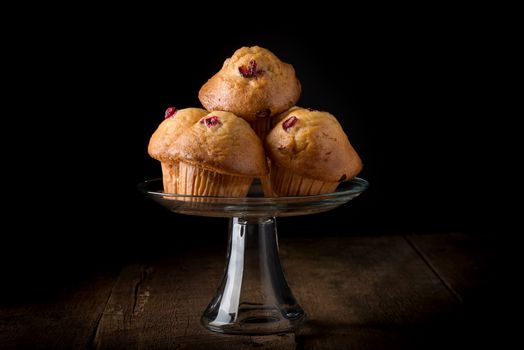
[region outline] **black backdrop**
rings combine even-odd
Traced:
[[[137,182],[161,175],[159,163],[149,158],[146,151],[149,137],[162,120],[165,108],[199,106],[197,95],[200,86],[221,67],[223,61],[241,46],[261,45],[294,66],[304,89],[298,105],[329,111],[339,118],[365,165],[361,175],[372,184],[367,192],[346,206],[326,214],[280,220],[281,235],[321,235],[382,234],[460,231],[481,232],[491,229],[496,223],[492,209],[497,203],[494,191],[478,191],[495,172],[495,150],[489,146],[494,131],[485,122],[491,102],[479,93],[485,86],[487,73],[483,73],[486,36],[482,27],[449,19],[443,22],[424,18],[411,22],[377,19],[351,24],[351,18],[346,22],[326,19],[309,25],[243,26],[241,30],[211,23],[148,26],[140,23],[132,29],[120,22],[116,25],[93,23],[70,24],[35,32],[17,44],[24,59],[12,89],[21,92],[15,100],[18,140],[10,145],[17,153],[17,164],[9,169],[8,192],[12,191],[11,210],[24,215],[4,236],[9,263],[25,272],[41,268],[37,275],[60,272],[65,279],[72,278],[78,270],[96,263],[120,262],[152,255],[165,255],[206,242],[224,249],[228,220],[178,216],[143,198],[136,190]]]

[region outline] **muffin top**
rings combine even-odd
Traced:
[[[188,128],[208,113],[207,111],[199,108],[189,108],[178,110],[174,107],[170,107],[166,111],[165,115],[166,119],[162,122],[153,134],[149,142],[148,151],[149,155],[153,158],[162,161],[169,159],[167,152],[173,142]]]
[[[266,118],[285,111],[298,101],[301,91],[300,83],[296,77],[294,69],[291,65],[283,62],[268,50],[255,45],[254,47],[243,47],[237,50],[231,58],[226,59],[221,70],[205,83],[200,90],[199,98],[203,106],[208,110],[221,110],[231,112],[251,122],[259,118]]]
[[[278,121],[267,137],[265,144],[268,156],[279,166],[287,169],[297,174],[322,181],[332,182],[343,181],[357,175],[363,167],[358,155],[351,145],[345,133],[335,117],[329,113],[296,107],[276,117]]]
[[[274,128],[277,123],[278,123],[290,115],[295,111],[299,110],[303,110],[304,108],[296,106],[294,106],[289,109],[273,117],[271,121],[271,127]],[[310,110],[312,109],[307,109]]]
[[[214,111],[201,118],[181,134],[170,146],[168,150],[169,159],[181,161],[216,172],[232,175],[243,176],[265,176],[268,172],[267,165],[262,143],[246,121],[229,112]]]

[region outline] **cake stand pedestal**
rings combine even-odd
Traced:
[[[230,219],[228,251],[225,272],[221,283],[215,295],[206,309],[201,319],[203,326],[212,331],[231,334],[272,334],[292,331],[299,327],[306,319],[306,314],[294,297],[285,279],[278,253],[277,217],[313,214],[331,210],[347,202],[361,194],[368,186],[368,182],[359,177],[340,184],[336,191],[332,193],[311,196],[279,197],[265,198],[259,184],[253,184],[247,198],[238,198],[191,196],[163,193],[161,179],[147,181],[140,184],[139,189],[147,196],[175,213],[201,216],[226,217]]]

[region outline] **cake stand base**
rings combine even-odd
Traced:
[[[305,313],[294,297],[284,277],[278,253],[278,243],[276,221],[275,217],[253,218],[232,217],[230,221],[229,238],[227,261],[224,277],[216,294],[202,316],[202,324],[209,330],[222,333],[241,334],[272,334],[292,331],[305,321]]]

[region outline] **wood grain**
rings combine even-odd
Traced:
[[[341,237],[281,238],[280,251],[282,262],[291,288],[308,315],[308,321],[297,334],[266,336],[228,336],[209,332],[200,325],[200,315],[215,292],[223,273],[226,247],[199,248],[167,258],[157,258],[138,264],[126,266],[117,274],[102,274],[58,295],[50,300],[0,308],[0,348],[85,348],[108,349],[254,349],[422,349],[451,348],[485,341],[470,342],[477,328],[470,332],[464,331],[470,319],[464,317],[463,301],[474,300],[477,292],[486,288],[486,272],[491,264],[490,241],[479,241],[477,236],[457,234],[410,236]],[[472,303],[472,311],[479,305]],[[480,329],[487,332],[489,326]]]
[[[191,349],[249,349],[261,347],[272,349],[294,349],[294,336],[290,334],[275,336],[229,336],[209,332],[200,325],[200,317],[207,304],[212,298],[222,276],[225,259],[225,248],[221,253],[212,252],[152,262],[151,265],[139,265],[126,267],[120,275],[99,324],[93,344],[94,349],[137,349],[156,348]]]
[[[28,304],[0,308],[0,349],[23,348],[31,349],[66,348],[82,349],[90,347],[93,336],[101,315],[109,298],[116,276],[111,274],[88,279],[73,289],[63,291],[49,300],[42,300]]]
[[[465,348],[512,348],[519,331],[515,323],[506,321],[512,318],[511,314],[515,308],[515,301],[520,299],[512,285],[516,272],[510,271],[518,265],[514,263],[508,263],[505,258],[515,256],[509,253],[510,241],[504,236],[500,237],[496,235],[453,233],[438,234],[408,235],[407,240],[448,289],[462,305],[461,310],[455,316],[453,320],[460,330],[460,337],[454,342],[457,347],[461,345]]]
[[[405,240],[398,236],[383,237],[350,237],[282,240],[281,251],[285,269],[290,285],[298,299],[309,315],[309,323],[295,336],[301,349],[405,349],[428,348],[428,339],[435,338],[432,342],[437,344],[447,321],[457,309],[458,303]]]
[[[447,233],[441,234],[409,235],[405,237],[421,255],[421,256],[442,280],[452,292],[461,302],[476,295],[479,289],[486,287],[487,282],[494,279],[492,267],[496,262],[499,242],[493,236],[458,233]]]

